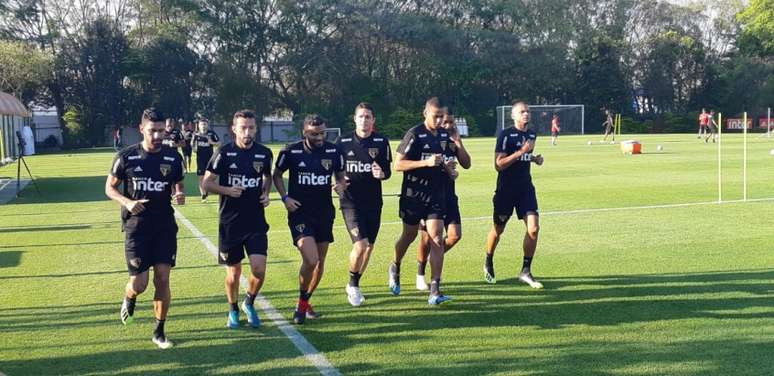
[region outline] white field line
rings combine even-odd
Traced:
[[[291,341],[309,362],[319,370],[322,375],[340,376],[341,374],[327,359],[324,355],[317,350],[296,328],[286,320],[283,317],[263,295],[258,294],[255,301],[264,312],[271,320]],[[218,256],[218,248],[200,231],[179,211],[175,209],[175,215],[180,222],[204,245],[206,249],[216,257]],[[240,278],[243,286],[247,286],[248,282],[244,275]]]
[[[540,216],[558,216],[582,214],[608,212],[655,209],[701,206],[708,205],[728,204],[748,202],[759,202],[774,201],[774,198],[757,198],[759,199],[735,200],[730,200],[721,202],[713,201],[686,203],[670,204],[651,205],[605,208],[596,208],[540,212]],[[463,217],[462,221],[471,221],[492,220],[492,215],[487,216],[471,217]],[[381,225],[398,225],[403,223],[400,221],[382,222]],[[268,233],[287,233],[289,230],[272,230]],[[337,225],[333,228],[346,228],[346,225]]]

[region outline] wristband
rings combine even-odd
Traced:
[[[287,198],[288,200],[288,195],[286,194],[287,195],[282,195],[281,198],[282,202],[286,202]]]

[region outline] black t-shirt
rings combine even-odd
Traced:
[[[532,151],[523,155],[506,169],[502,171],[498,172],[497,186],[496,191],[508,193],[522,188],[525,183],[531,183],[530,165],[533,157]],[[512,127],[502,131],[497,140],[495,153],[502,153],[509,155],[519,150],[527,140],[536,141],[536,134],[534,130],[530,129],[522,131],[514,127]]]
[[[209,142],[210,139],[214,142],[218,142],[219,138],[215,132],[208,129],[206,133],[198,133],[198,132],[194,134],[192,144],[196,150],[198,154],[212,153],[212,146]]]
[[[171,203],[171,197],[173,190],[173,185],[183,180],[183,160],[181,155],[172,148],[162,147],[159,152],[151,153],[145,151],[139,143],[127,147],[116,154],[113,161],[110,174],[123,181],[123,195],[132,200],[148,199],[150,201],[143,204],[145,210],[135,216],[146,217],[160,215],[173,215],[173,209]],[[122,218],[127,219],[132,214],[122,207]]]
[[[331,190],[335,177],[335,172],[343,172],[344,168],[343,157],[336,145],[326,141],[321,147],[310,150],[305,149],[303,140],[288,145],[279,153],[276,164],[276,168],[282,171],[290,170],[288,181],[288,196],[300,202],[301,206],[297,213],[315,215],[321,212],[329,212],[333,210]]]
[[[401,197],[425,203],[435,203],[444,202],[446,195],[446,187],[449,177],[443,166],[417,168],[404,172],[401,193]],[[446,130],[439,128],[434,136],[424,124],[420,124],[407,131],[398,148],[397,152],[404,155],[406,160],[418,161],[432,158],[436,154],[445,155],[452,142]]]
[[[165,136],[163,142],[164,145],[169,147],[176,148],[178,143],[183,140],[183,136],[180,130],[176,129],[173,129],[169,132],[165,132]]]
[[[373,177],[372,165],[375,161],[384,172],[385,176],[384,180],[388,179],[391,175],[390,165],[392,161],[390,145],[388,139],[382,135],[375,133],[366,138],[360,138],[354,131],[352,134],[338,139],[337,144],[344,158],[346,175],[350,183],[348,188],[340,198],[340,208],[377,209],[383,206],[381,180]]]
[[[193,130],[183,130],[182,135],[183,133],[184,142],[182,148],[185,149],[191,149],[192,145],[193,136],[194,134]]]
[[[265,218],[263,205],[259,202],[264,187],[262,177],[270,179],[273,156],[271,150],[255,142],[249,149],[241,149],[232,142],[219,149],[218,154],[213,157],[208,164],[207,170],[219,176],[219,185],[228,187],[239,186],[245,188],[240,197],[236,198],[220,194],[220,224],[230,224],[236,222],[253,227],[258,231],[267,231],[268,227]]]

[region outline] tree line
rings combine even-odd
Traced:
[[[102,0],[5,0],[0,3],[0,90],[13,92],[27,103],[55,106],[69,146],[102,145],[111,126],[135,124],[141,109],[153,104],[174,118],[190,119],[198,115],[225,124],[236,109],[253,108],[261,115],[323,113],[332,125],[348,127],[355,104],[368,100],[376,107],[379,130],[395,138],[421,118],[420,106],[428,96],[438,96],[452,104],[456,113],[466,118],[474,135],[493,135],[495,126],[495,107],[522,98],[534,104],[584,104],[592,132],[602,120],[601,107],[610,108],[637,122],[664,123],[664,119],[686,118],[693,128],[695,115],[703,106],[728,113],[761,112],[774,101],[774,16],[774,0],[698,0],[689,4],[660,1],[612,0]]]

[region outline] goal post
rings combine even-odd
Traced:
[[[341,133],[341,129],[339,128],[326,128],[325,131],[325,140],[329,142],[333,143],[340,137]]]
[[[574,104],[572,105],[529,105],[530,115],[530,128],[534,130],[540,135],[550,135],[552,119],[554,114],[558,115],[562,134],[585,134],[585,105]],[[503,130],[513,126],[513,121],[511,115],[512,106],[499,106],[496,108],[497,122],[496,136]]]

